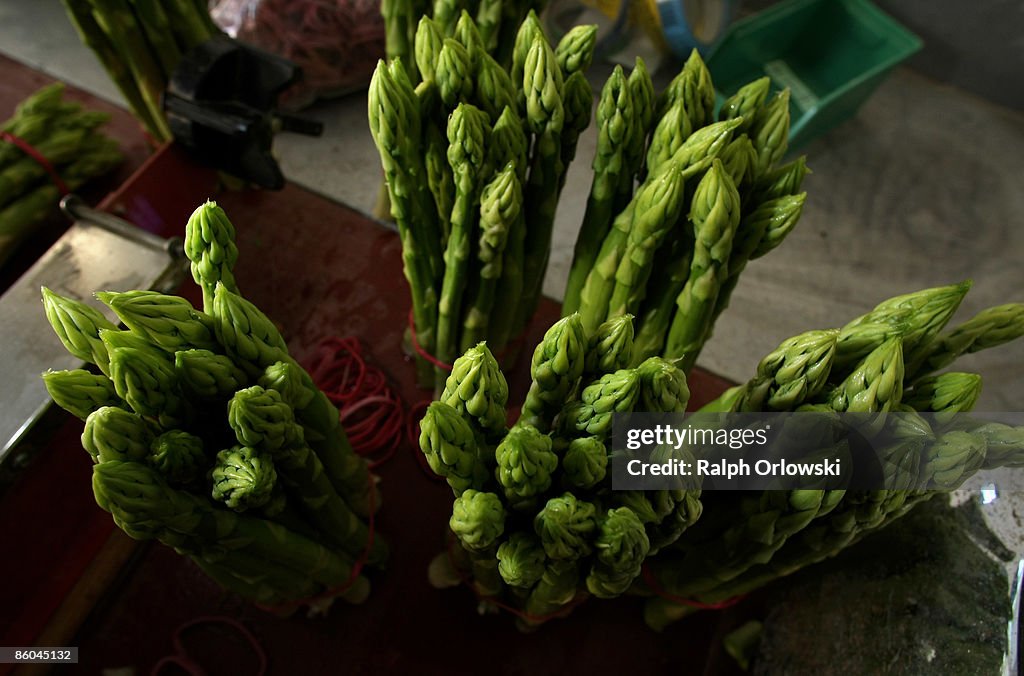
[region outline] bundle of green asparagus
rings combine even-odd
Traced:
[[[414,43],[420,81],[415,84],[404,61],[379,62],[369,90],[369,124],[382,160],[392,213],[401,235],[405,275],[410,285],[416,339],[423,350],[444,365],[485,338],[497,353],[522,329],[536,308],[548,259],[555,211],[568,164],[573,159],[579,134],[589,124],[594,97],[584,73],[593,55],[596,27],[577,27],[552,48],[532,11],[517,32],[510,68],[501,67],[485,48],[486,29],[463,10],[449,38],[440,22],[423,16],[417,27]],[[446,374],[420,359],[420,384],[435,383],[439,390]]]
[[[102,134],[98,129],[110,118],[106,113],[84,110],[80,105],[62,100],[64,86],[58,82],[36,92],[18,105],[13,116],[0,127],[5,137],[0,142],[0,267],[36,225],[54,210],[61,196],[61,188],[44,163],[28,154],[15,144],[15,140],[25,143],[43,158],[68,190],[77,189],[91,179],[109,172],[121,162],[122,157],[116,142]]]
[[[539,14],[548,3],[544,0],[410,0],[381,0],[381,10],[386,28],[386,55],[389,61],[398,58],[406,64],[412,78],[416,79],[418,64],[412,57],[421,16],[432,18],[444,37],[453,37],[456,25],[463,11],[475,19],[481,38],[480,45],[500,64],[508,66],[511,61],[517,30],[530,11]]]
[[[746,264],[776,248],[797,223],[806,197],[799,189],[807,170],[804,158],[776,167],[787,150],[789,124],[789,90],[770,95],[767,76],[743,86],[720,107],[715,121],[715,90],[705,65],[695,50],[670,85],[655,100],[646,78],[625,77],[618,68],[603,88],[597,110],[598,140],[591,191],[576,244],[563,304],[563,315],[579,311],[586,329],[591,331],[607,319],[628,313],[637,316],[634,365],[655,354],[676,360],[687,373],[693,365],[718,316],[725,308]]]
[[[126,533],[137,539],[156,539],[188,556],[218,583],[248,599],[273,606],[339,595],[357,602],[370,591],[363,567],[383,565],[388,549],[371,524],[380,499],[365,460],[354,454],[339,423],[338,411],[293,358],[273,322],[239,294],[232,270],[238,256],[233,227],[222,210],[210,201],[196,210],[187,224],[185,246],[192,273],[203,294],[203,311],[194,309],[186,299],[149,291],[105,292],[96,294],[128,328],[121,331],[93,307],[42,289],[47,318],[68,351],[99,370],[47,371],[42,378],[55,403],[86,421],[81,443],[94,460],[93,485],[96,501]]]
[[[894,297],[838,330],[810,331],[788,339],[761,361],[754,377],[701,409],[711,411],[830,411],[868,414],[899,412],[906,415],[885,417],[886,424],[899,425],[889,438],[898,440],[884,449],[890,490],[802,490],[704,494],[705,517],[671,546],[648,562],[661,594],[647,603],[646,620],[656,629],[694,610],[665,598],[669,596],[716,604],[746,593],[774,579],[835,554],[863,536],[887,524],[936,492],[955,489],[979,469],[1024,464],[1024,428],[943,415],[922,417],[914,413],[948,414],[971,411],[981,389],[981,376],[967,372],[934,373],[951,365],[960,355],[1003,344],[1024,335],[1024,304],[1012,303],[987,309],[950,331],[942,332],[970,287],[964,283]],[[634,591],[649,594],[653,590],[639,583]]]
[[[63,0],[64,5],[84,44],[92,50],[119,90],[135,115],[158,143],[168,140],[172,137],[162,108],[162,95],[182,55],[195,46],[221,33],[210,17],[207,0]]]
[[[472,585],[485,604],[514,609],[525,625],[537,625],[587,597],[612,598],[624,593],[639,574],[645,557],[673,543],[701,514],[700,489],[612,492],[608,452],[613,413],[635,411],[683,412],[690,396],[684,373],[669,362],[654,356],[632,369],[633,326],[629,316],[612,319],[588,334],[577,314],[553,324],[533,354],[531,369],[533,381],[515,425],[506,429],[507,385],[500,368],[484,342],[472,348],[456,361],[440,400],[431,404],[420,423],[420,447],[433,471],[446,478],[455,495],[450,526],[457,543],[450,549],[451,564],[472,578]]]

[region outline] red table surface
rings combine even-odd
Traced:
[[[485,669],[505,674],[634,671],[641,673],[721,673],[720,653],[709,650],[729,613],[702,613],[657,635],[642,624],[640,600],[592,601],[577,609],[567,621],[554,621],[532,634],[519,634],[508,614],[478,617],[474,598],[467,588],[435,590],[426,582],[427,563],[442,550],[452,499],[448,486],[431,481],[421,470],[410,446],[404,445],[394,458],[380,468],[384,501],[376,526],[393,547],[387,573],[374,575],[371,599],[359,607],[337,602],[326,619],[278,618],[223,593],[184,558],[160,545],[149,546],[92,615],[73,644],[80,646],[80,670],[96,674],[103,668],[129,666],[148,672],[161,656],[172,652],[171,637],[180,624],[205,615],[228,615],[245,621],[270,655],[270,673],[473,673]],[[409,304],[397,234],[347,208],[293,185],[280,192],[214,193],[212,173],[192,166],[173,146],[161,152],[104,206],[163,236],[182,235],[188,214],[204,199],[215,197],[236,226],[240,255],[236,273],[240,290],[282,327],[293,355],[302,362],[327,336],[356,336],[364,343],[370,360],[384,370],[408,404],[429,398],[414,385],[413,366],[400,348]],[[76,530],[82,537],[110,521],[89,496],[89,460],[70,433],[48,447],[49,455],[67,470],[68,491],[58,501],[44,479],[37,480],[38,500],[82,521]],[[210,673],[248,673],[254,658],[219,628],[196,631],[192,650]],[[558,314],[558,305],[545,299],[523,342],[531,348]],[[697,405],[725,388],[726,382],[697,370],[690,382]],[[521,400],[527,380],[526,358],[510,376],[513,402]],[[49,530],[46,519],[37,519],[22,544],[32,550]],[[79,557],[90,546],[64,541],[67,557]],[[200,295],[189,280],[182,292],[198,304]]]

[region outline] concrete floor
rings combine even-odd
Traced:
[[[854,118],[803,149],[814,172],[804,184],[809,196],[801,224],[780,249],[749,266],[700,361],[703,366],[735,380],[749,377],[760,357],[785,338],[808,329],[840,325],[892,295],[970,278],[975,284],[955,322],[988,305],[1024,300],[1024,189],[1024,115],[932,81],[905,69],[897,69]],[[275,146],[288,179],[369,213],[379,189],[378,158],[365,122],[365,94],[357,94],[308,111],[327,125],[320,139],[281,135]],[[0,51],[111,100],[120,99],[91,54],[81,46],[58,0],[0,0]],[[583,136],[559,207],[551,263],[545,285],[546,294],[561,298],[576,233],[588,192],[595,136],[592,129]],[[979,410],[1020,411],[1024,397],[1024,341],[1020,342],[961,360],[957,368],[980,371],[986,379]]]

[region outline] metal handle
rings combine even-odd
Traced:
[[[140,228],[128,221],[116,216],[90,207],[78,196],[74,194],[68,194],[60,201],[60,208],[68,217],[75,221],[81,221],[118,235],[130,241],[159,250],[164,250],[174,259],[184,258],[183,242],[180,237],[165,239]]]

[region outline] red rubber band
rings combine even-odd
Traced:
[[[182,624],[176,629],[172,638],[172,644],[176,653],[162,658],[155,664],[150,673],[155,676],[165,667],[173,664],[192,676],[204,676],[208,673],[189,655],[183,643],[182,636],[186,631],[196,626],[204,624],[224,624],[236,630],[249,644],[259,663],[256,675],[262,676],[266,675],[267,661],[267,656],[261,644],[245,625],[231,617],[223,616],[201,616]]]
[[[43,168],[47,173],[54,184],[58,189],[62,197],[69,193],[69,189],[49,160],[30,144],[19,137],[6,131],[0,131],[0,139],[10,143],[18,148]]]
[[[410,308],[408,315],[408,324],[412,345],[416,353],[425,360],[435,366],[450,373],[453,369],[453,365],[444,363],[424,349],[420,344],[417,337],[412,309]]]
[[[462,584],[468,587],[480,602],[486,602],[519,618],[532,623],[540,624],[553,619],[564,618],[574,609],[585,601],[588,597],[584,595],[577,594],[572,601],[549,614],[540,616],[530,614],[503,602],[494,596],[483,595],[473,586],[471,578],[455,564],[453,547],[455,542],[454,534],[449,530],[447,541],[447,553],[449,562]]]
[[[370,459],[370,469],[375,469],[394,455],[403,439],[402,429],[406,420],[405,405],[399,395],[390,387],[386,376],[379,368],[367,364],[362,354],[362,347],[358,339],[330,337],[321,341],[309,370],[313,382],[339,410],[339,419],[355,452]]]
[[[711,610],[721,610],[732,606],[738,603],[746,597],[746,595],[741,595],[730,598],[720,602],[712,603],[706,603],[670,594],[662,588],[653,573],[645,562],[642,566],[642,575],[644,580],[653,592],[658,596],[673,603],[698,609]]]

